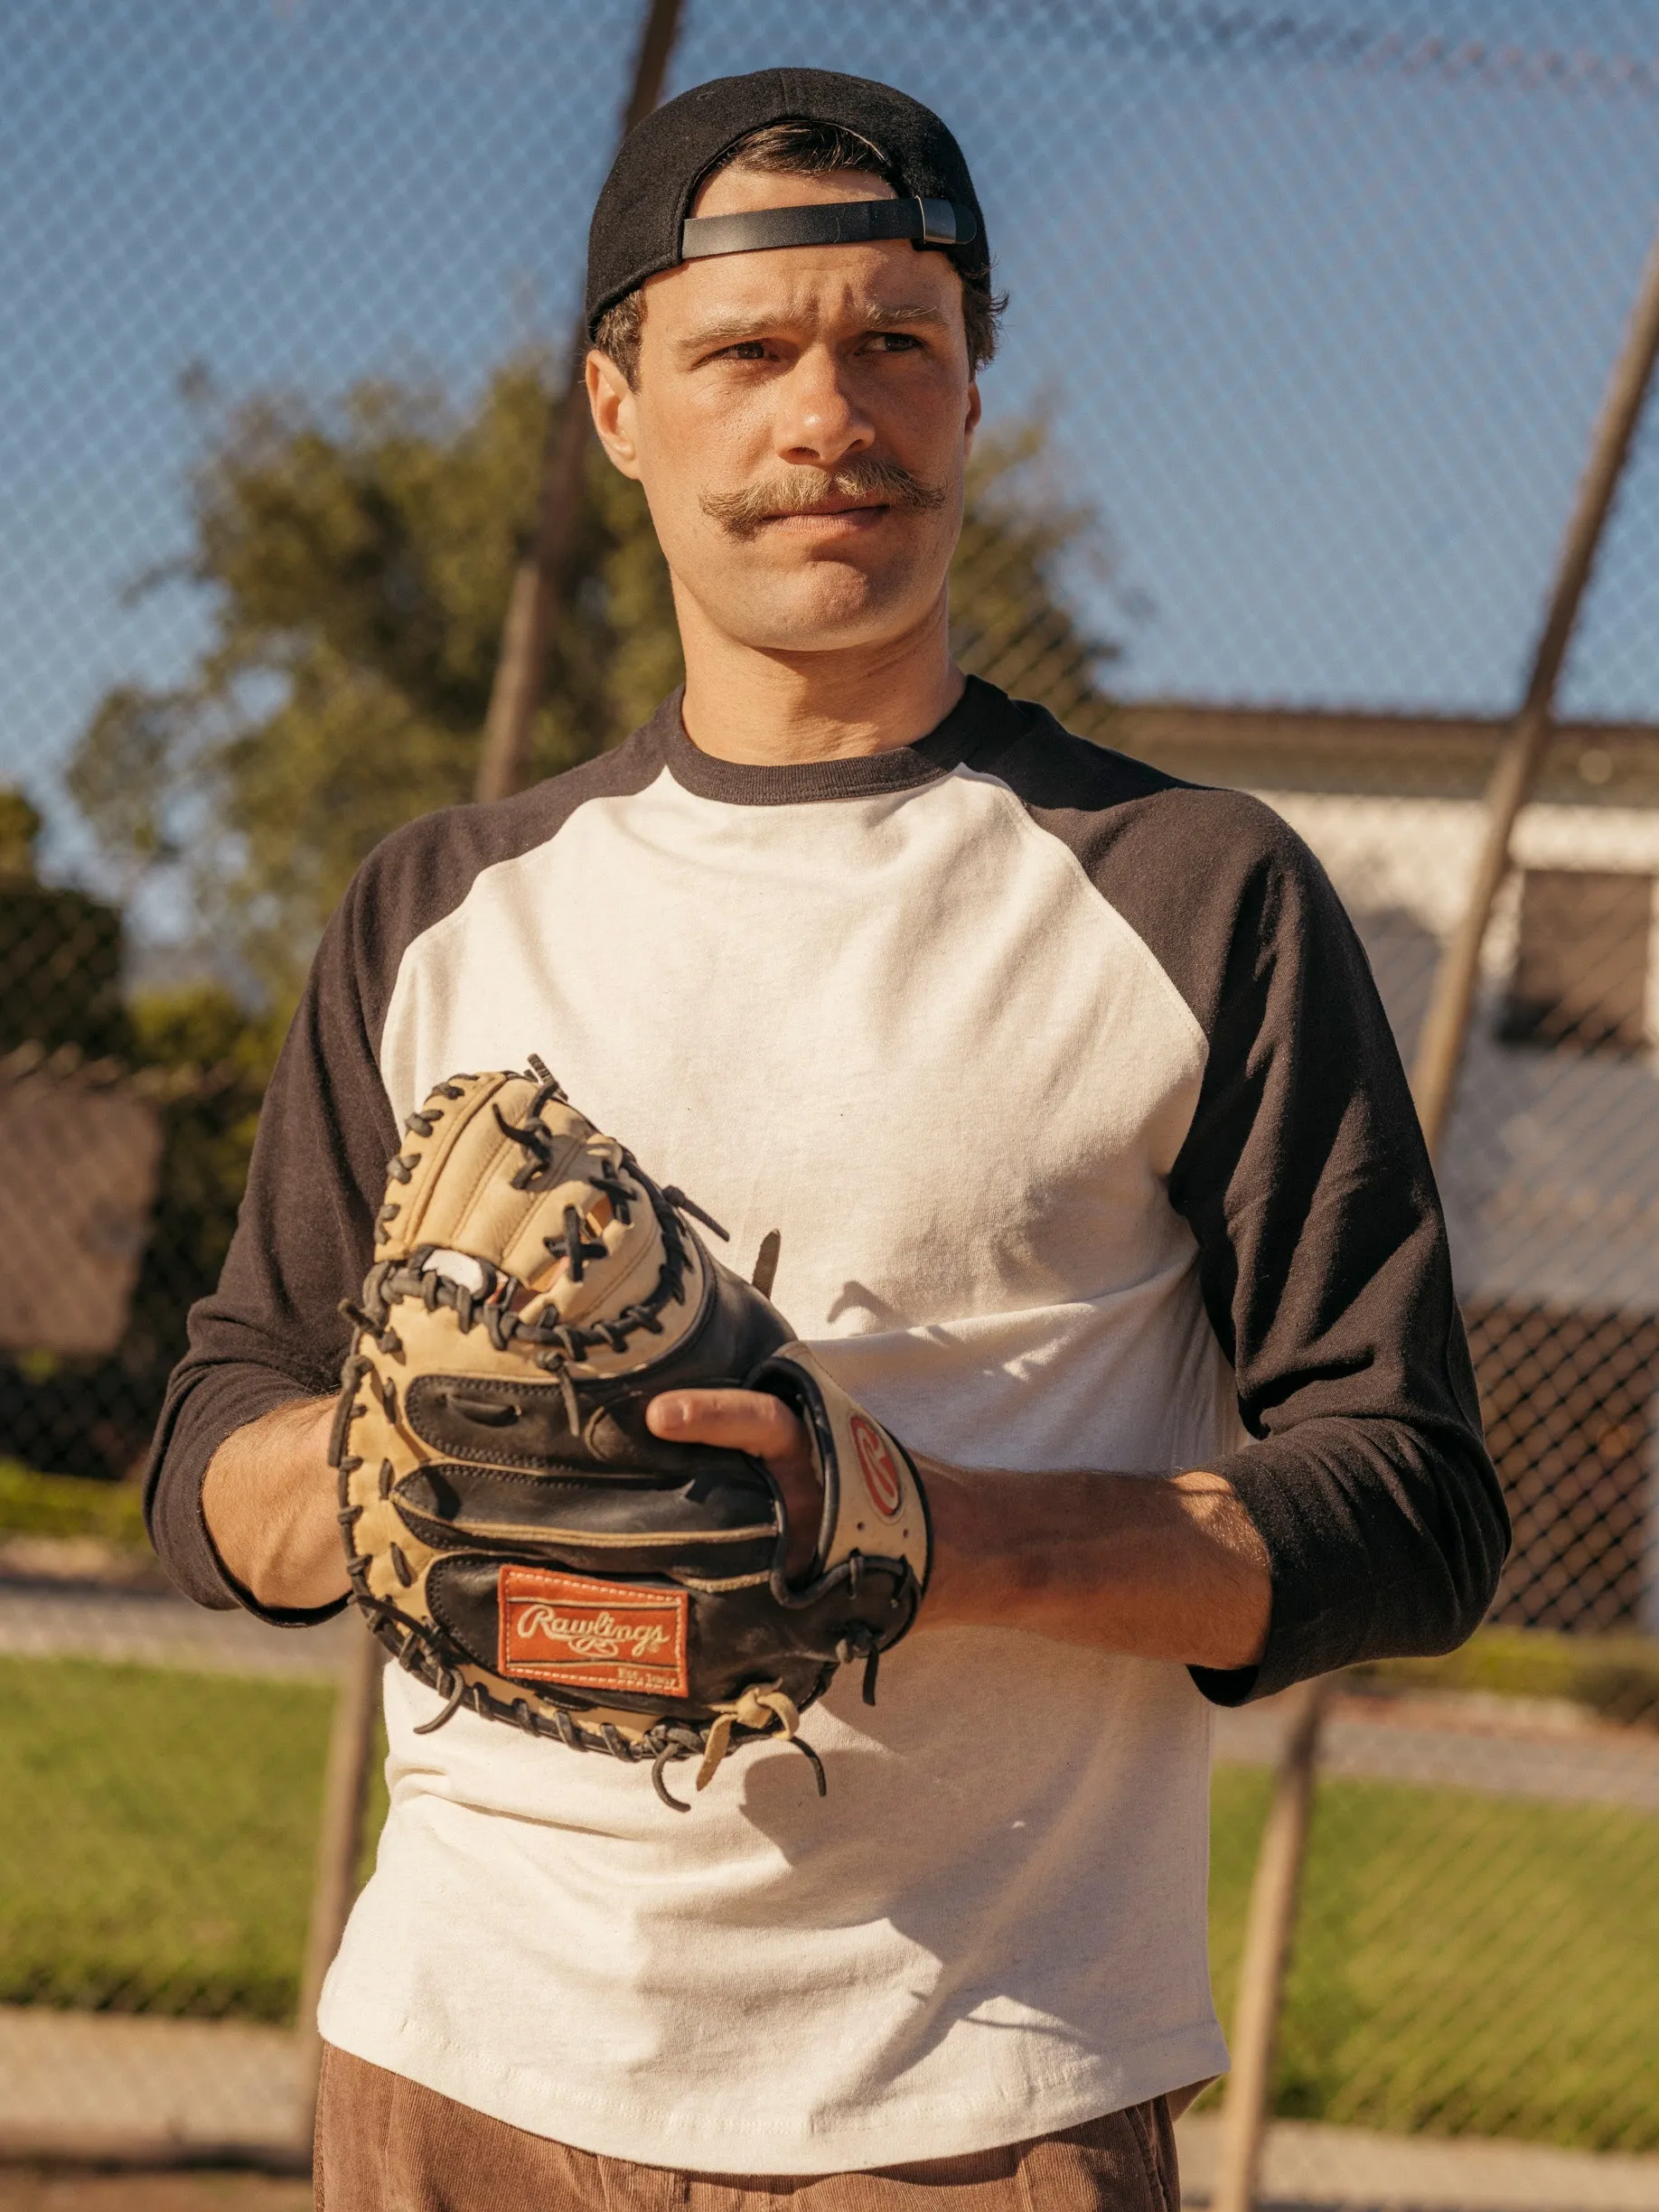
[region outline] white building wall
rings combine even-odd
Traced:
[[[1460,1290],[1464,1295],[1659,1313],[1659,1053],[1638,1062],[1501,1045],[1493,1034],[1498,1001],[1514,959],[1520,878],[1511,876],[1483,951],[1484,989],[1470,1037],[1458,1102],[1441,1168]],[[1462,910],[1485,827],[1481,802],[1261,792],[1317,852],[1358,924],[1409,1063],[1440,952]],[[1523,867],[1659,872],[1659,811],[1533,805],[1517,824],[1516,856]],[[1659,921],[1648,989],[1659,994]]]

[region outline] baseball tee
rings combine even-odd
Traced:
[[[1071,2124],[1222,2070],[1204,1949],[1210,1710],[1358,1659],[1450,1647],[1482,1617],[1507,1540],[1454,1298],[1439,1205],[1391,1034],[1349,923],[1316,861],[1277,816],[1241,793],[1194,787],[1067,734],[1044,711],[976,680],[922,742],[869,757],[762,768],[700,753],[671,699],[623,746],[510,801],[417,820],[370,857],[332,921],[267,1097],[239,1230],[218,1292],[199,1305],[161,1423],[147,1496],[156,1543],[177,1581],[205,1605],[251,1602],[218,1562],[201,1513],[202,1474],[225,1436],[282,1402],[333,1391],[400,1120],[447,1074],[545,1059],[581,1110],[726,1225],[737,1267],[781,1230],[775,1302],[842,1383],[914,1448],[970,1467],[1225,1474],[1261,1532],[1272,1566],[1271,1635],[1260,1666],[1224,1675],[1078,1648],[1018,1631],[918,1628],[885,1660],[873,1711],[845,1677],[804,1717],[830,1794],[787,1746],[745,1749],[682,1818],[661,1807],[641,1768],[529,1739],[464,1711],[427,1737],[436,1693],[389,1671],[390,1817],[322,2001],[328,2041],[516,2126],[643,2163],[749,2173],[813,2173],[970,2151]]]

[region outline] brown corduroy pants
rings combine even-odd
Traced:
[[[325,2048],[318,2111],[314,2175],[316,2212],[1179,2212],[1179,2188],[1169,2103],[1163,2097],[1047,2135],[977,2153],[867,2170],[806,2176],[717,2175],[648,2166],[579,2151],[512,2127],[333,2048]]]

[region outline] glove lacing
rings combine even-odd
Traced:
[[[746,1686],[736,1701],[717,1707],[694,1785],[698,1791],[707,1787],[730,1748],[734,1729],[739,1726],[795,1740],[800,1722],[799,1710],[777,1683]]]

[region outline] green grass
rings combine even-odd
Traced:
[[[148,1550],[136,1486],[103,1483],[78,1476],[42,1475],[13,1460],[0,1459],[0,1535],[21,1534],[62,1538],[92,1537],[137,1551]]]
[[[1305,1879],[1304,1907],[1279,2041],[1276,2105],[1280,2115],[1395,2131],[1511,2135],[1597,2150],[1659,2151],[1659,1822],[1626,1808],[1528,1803],[1453,1790],[1328,1780],[1320,1786]],[[1224,2020],[1231,2017],[1250,1876],[1271,1780],[1261,1770],[1218,1768],[1214,1793],[1212,1913],[1216,1993]]]
[[[1321,1786],[1280,2056],[1277,2106],[1282,2114],[1389,2129],[1506,2134],[1596,2148],[1659,2151],[1659,1822],[1624,1809],[1524,1803],[1463,1792],[1344,1781]],[[0,1660],[0,2000],[279,2020],[291,2017],[301,1956],[331,1701],[327,1686],[77,1663]],[[1261,1770],[1222,1767],[1215,1779],[1212,1915],[1217,2003],[1231,2017],[1243,1916],[1270,1776]]]
[[[1625,1724],[1659,1728],[1659,1640],[1630,1635],[1570,1636],[1532,1629],[1486,1627],[1455,1653],[1435,1659],[1391,1661],[1354,1670],[1354,1674],[1396,1688],[1486,1692],[1512,1696],[1562,1698],[1581,1703],[1605,1717]]]
[[[63,1661],[0,1659],[0,2001],[280,2020],[292,2014],[303,1945],[332,1699],[327,1686]]]

